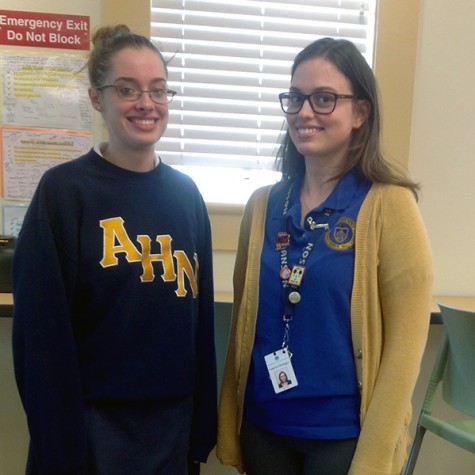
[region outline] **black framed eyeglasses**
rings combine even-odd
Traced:
[[[147,93],[152,101],[157,104],[166,104],[172,102],[173,98],[176,94],[176,91],[160,88],[154,88],[150,90],[142,90],[133,85],[110,84],[112,85],[105,85],[95,88],[98,90],[102,90],[108,88],[114,88],[119,98],[130,102],[139,100],[143,93]]]
[[[307,99],[313,111],[318,114],[330,114],[335,110],[336,104],[339,99],[359,99],[353,95],[332,93],[334,92],[321,91],[306,95],[298,92],[291,91],[287,92],[279,93],[279,99],[283,112],[287,114],[298,114],[302,108]]]

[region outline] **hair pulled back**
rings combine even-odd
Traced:
[[[147,48],[155,52],[162,61],[165,67],[165,71],[168,75],[167,64],[157,46],[148,37],[131,32],[128,26],[121,24],[113,26],[108,26],[100,27],[95,33],[92,38],[93,48],[89,56],[87,64],[89,79],[91,86],[96,88],[104,85],[105,78],[110,70],[112,57],[119,51],[127,47],[138,49]]]

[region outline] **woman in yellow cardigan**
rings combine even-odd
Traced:
[[[416,202],[417,185],[390,167],[380,151],[380,122],[376,82],[373,73],[355,46],[349,41],[324,38],[306,47],[294,60],[290,90],[278,96],[288,125],[279,156],[283,178],[278,184],[257,190],[248,202],[242,221],[234,274],[234,301],[232,326],[220,404],[217,455],[221,462],[249,475],[399,475],[406,457],[412,397],[426,340],[430,315],[432,264],[429,242]],[[293,384],[279,388],[278,374],[284,370]]]

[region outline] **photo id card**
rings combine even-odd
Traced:
[[[284,349],[279,350],[265,356],[265,361],[275,393],[280,393],[297,386],[298,384],[291,362],[288,350]]]

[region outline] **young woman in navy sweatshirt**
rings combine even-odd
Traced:
[[[186,475],[188,461],[204,463],[216,440],[216,372],[214,338],[214,312],[210,226],[205,204],[193,181],[160,161],[153,148],[168,126],[168,105],[175,93],[167,88],[167,65],[154,43],[122,26],[99,28],[93,39],[94,47],[89,57],[90,97],[93,107],[102,114],[110,138],[81,157],[51,169],[43,175],[27,213],[16,247],[13,270],[15,307],[13,345],[17,383],[27,416],[31,440],[26,473],[46,475]]]

